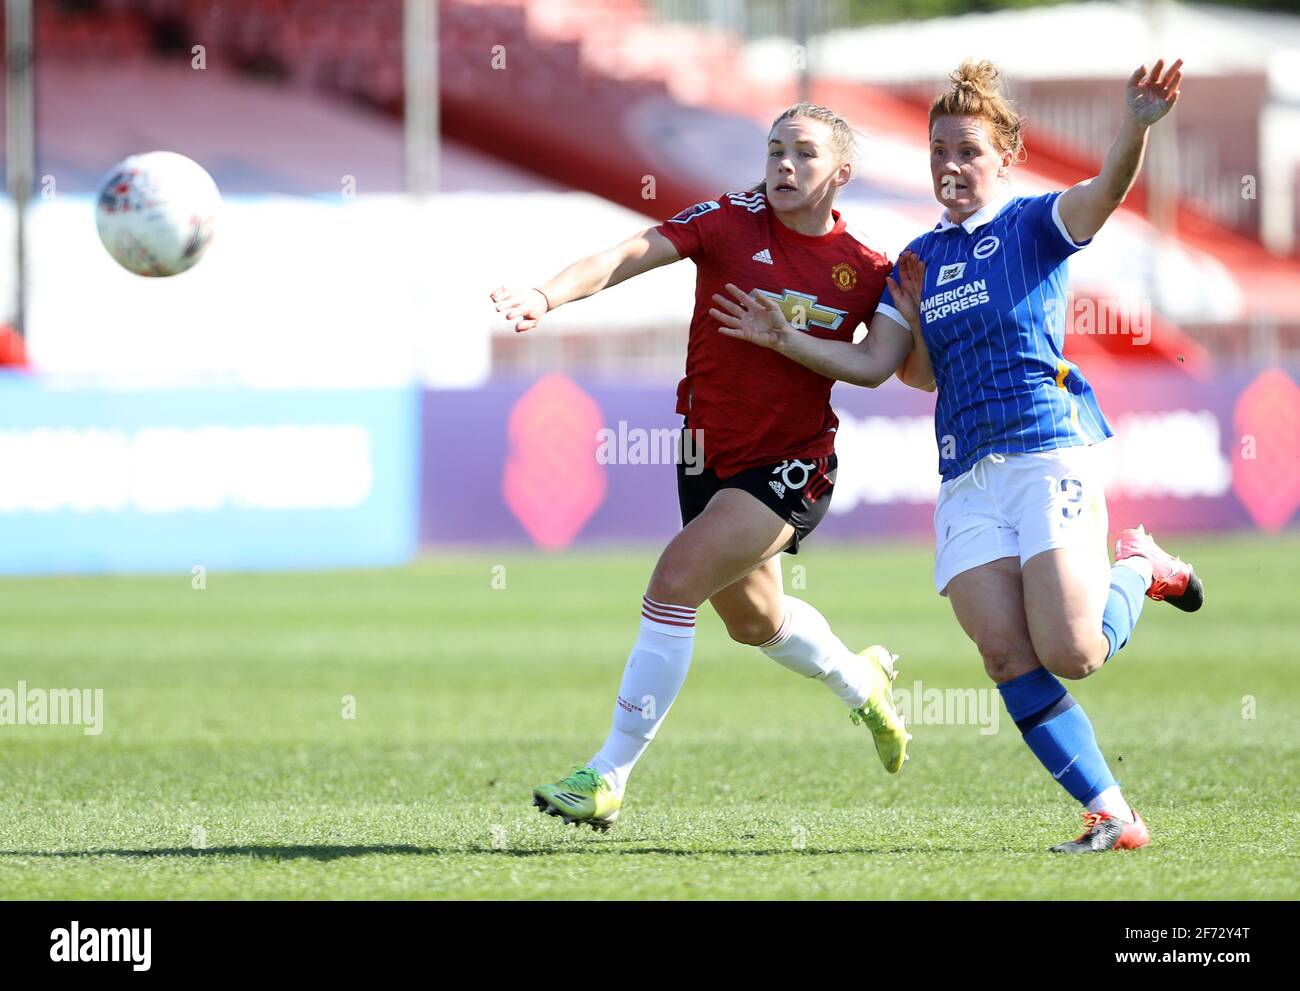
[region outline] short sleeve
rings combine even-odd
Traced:
[[[896,307],[887,281],[885,281],[880,299],[875,312],[885,315],[910,332],[911,328],[909,322]],[[921,238],[912,241],[905,250],[909,250],[920,256],[920,249]],[[888,272],[888,277],[893,279],[897,283],[899,279],[899,269],[896,261]]]
[[[681,257],[694,260],[709,253],[714,243],[716,233],[722,221],[722,206],[718,200],[712,200],[694,204],[658,226],[656,230],[672,243]]]
[[[1061,259],[1066,258],[1090,244],[1091,239],[1079,242],[1072,238],[1060,214],[1060,199],[1062,192],[1059,191],[1027,199],[1021,214],[1021,221],[1032,230],[1036,243],[1049,249],[1050,253]]]
[[[882,291],[881,297],[876,309],[876,312],[887,316],[904,328],[911,330],[908,322],[894,304],[887,282]],[[889,275],[897,281],[898,276],[897,264]]]

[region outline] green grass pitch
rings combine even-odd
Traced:
[[[567,827],[529,807],[529,790],[587,759],[603,739],[655,550],[549,555],[513,551],[433,554],[402,570],[266,575],[208,573],[206,590],[192,590],[190,576],[0,580],[0,688],[103,688],[104,727],[95,737],[74,726],[0,726],[0,894],[19,899],[648,898],[1294,898],[1297,863],[1300,533],[1170,541],[1204,576],[1209,603],[1195,616],[1149,602],[1132,644],[1100,673],[1071,687],[1088,711],[1118,778],[1152,827],[1153,843],[1142,851],[1062,859],[1044,848],[1081,832],[1078,809],[1030,755],[1004,711],[993,735],[974,725],[915,725],[911,761],[896,778],[882,772],[867,735],[828,692],[731,641],[706,607],[686,687],[631,782],[621,822],[606,836]],[[803,590],[854,648],[882,641],[901,654],[899,686],[987,688],[977,656],[930,585],[930,548],[901,545],[832,546],[812,541],[801,556],[783,559],[788,588],[798,564]]]

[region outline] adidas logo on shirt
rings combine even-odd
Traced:
[[[774,263],[769,249],[765,248],[752,255],[752,260],[758,261],[772,266]]]
[[[784,485],[779,482],[772,480],[769,485],[779,498],[784,498],[786,490]]]

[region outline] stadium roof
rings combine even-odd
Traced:
[[[831,32],[810,43],[819,73],[879,83],[945,76],[961,59],[975,55],[993,60],[1010,75],[1027,78],[1126,77],[1133,68],[1164,53],[1182,58],[1199,72],[1215,74],[1265,70],[1273,57],[1300,51],[1300,17],[1178,3],[1137,4],[1092,0],[1088,2],[875,25]],[[746,63],[751,72],[768,77],[792,76],[789,39],[767,39],[748,45]],[[1058,39],[1058,43],[1025,43],[1027,39]]]

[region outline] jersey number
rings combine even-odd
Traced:
[[[1064,517],[1071,520],[1077,518],[1082,510],[1083,490],[1083,485],[1080,480],[1066,477],[1060,480],[1060,490],[1067,495],[1067,504],[1062,509]]]

